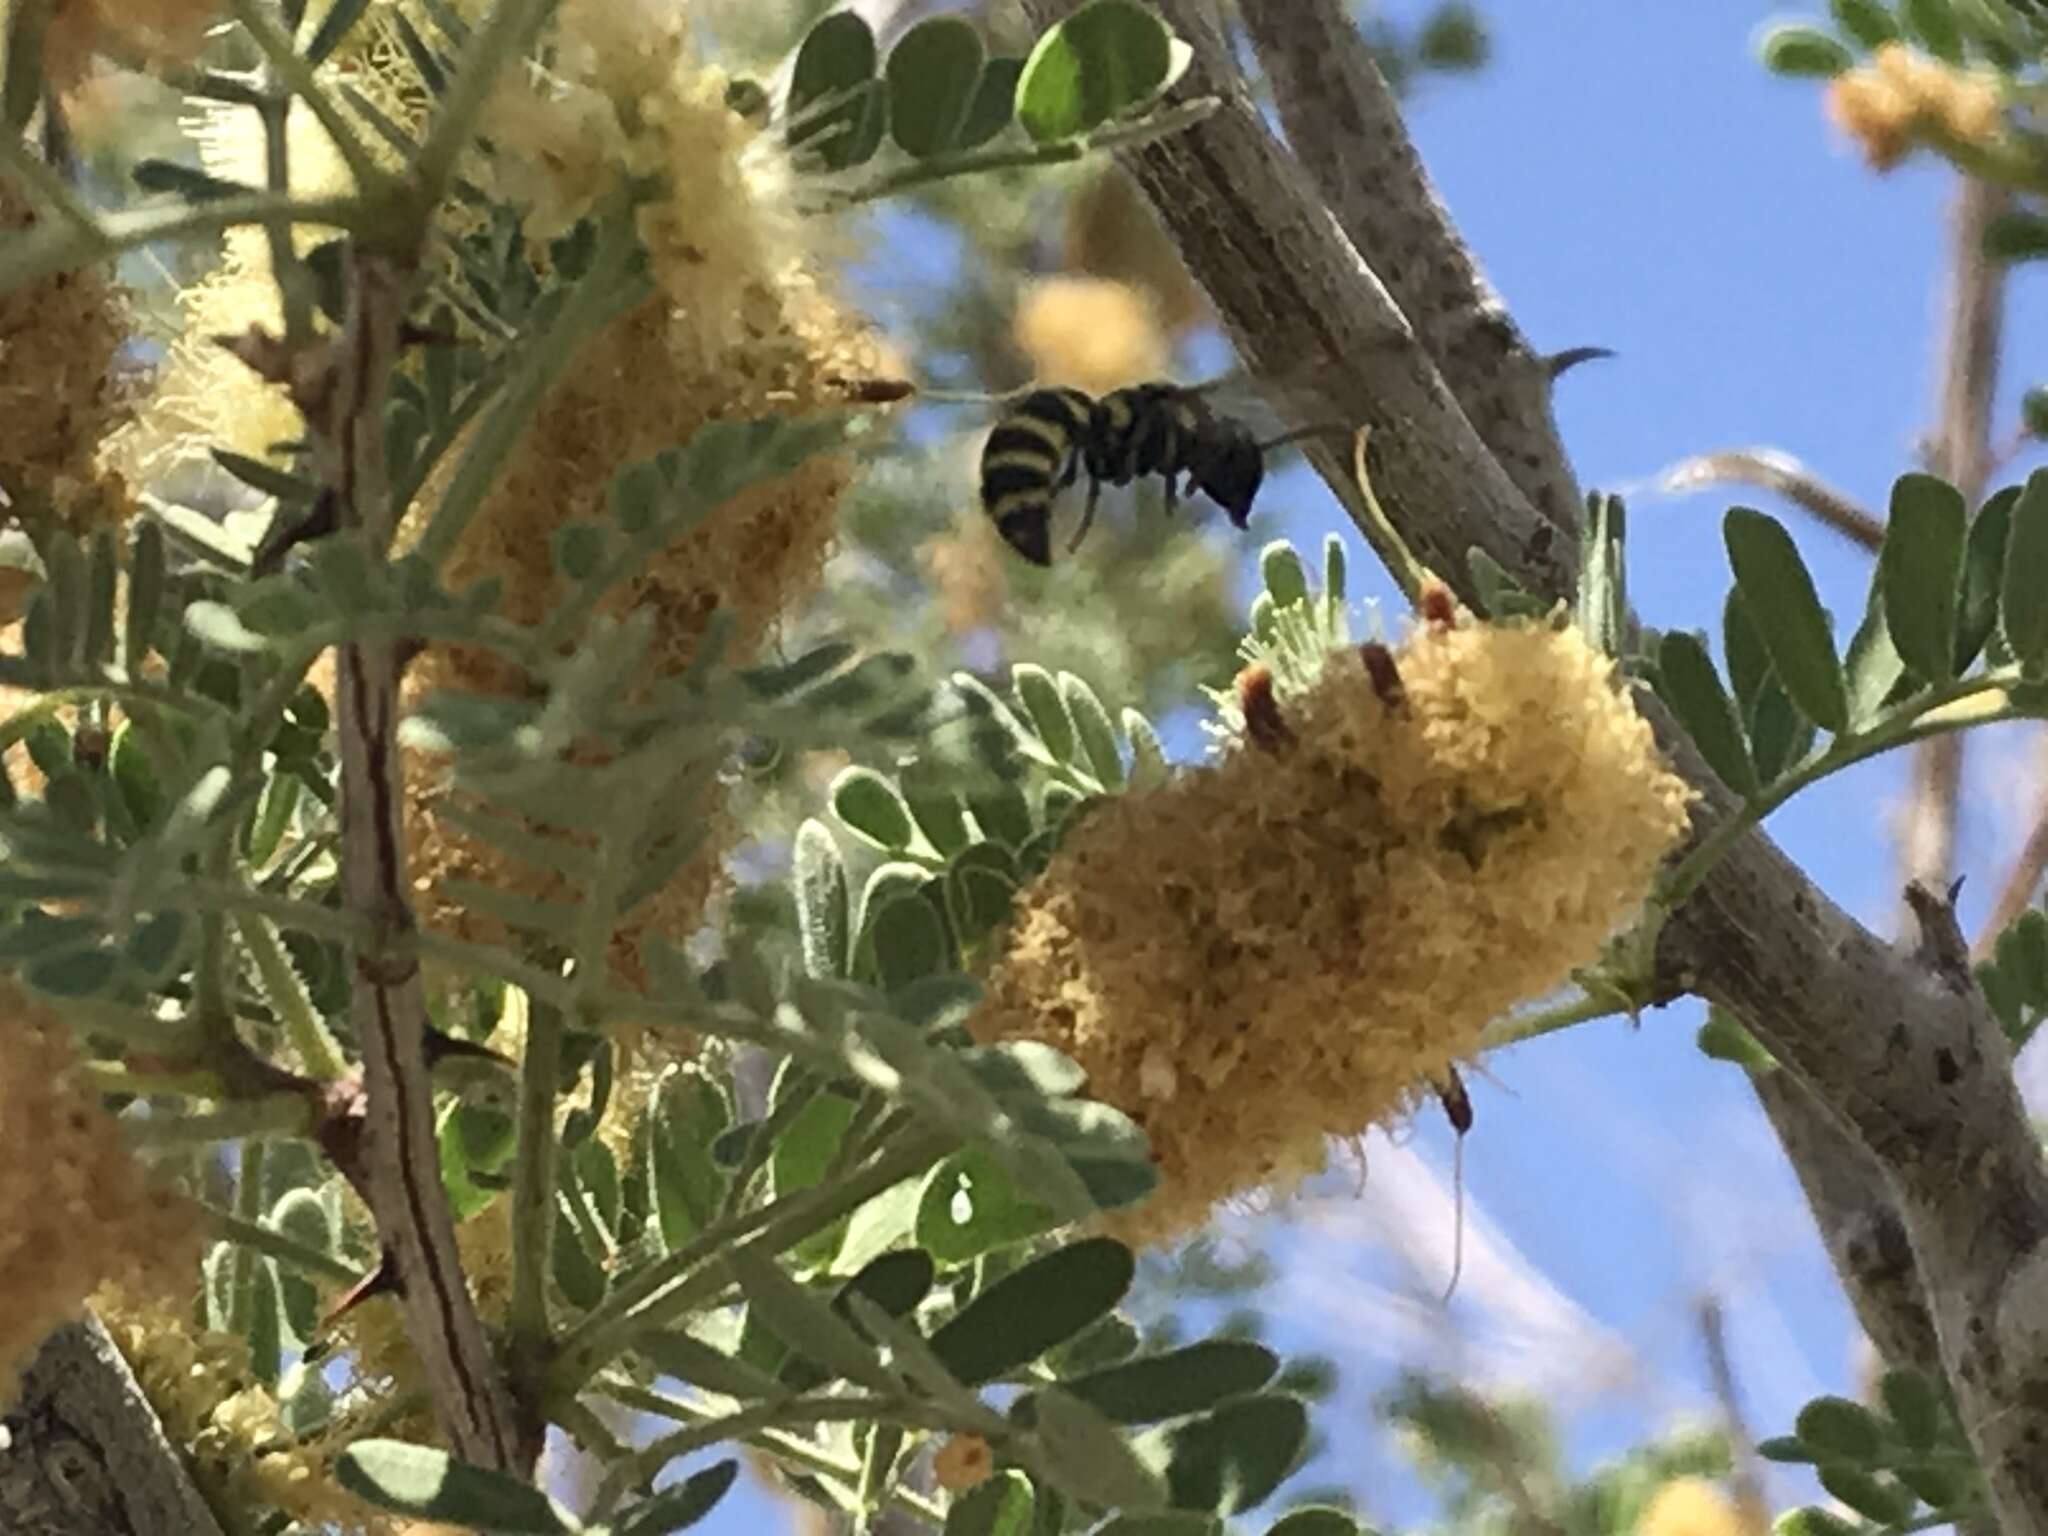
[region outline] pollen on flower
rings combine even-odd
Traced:
[[[1023,894],[973,1027],[980,1039],[1037,1038],[1072,1055],[1089,1075],[1090,1091],[1145,1127],[1162,1182],[1152,1199],[1113,1225],[1143,1242],[1185,1233],[1225,1198],[1287,1188],[1324,1167],[1327,1140],[1355,1136],[1395,1115],[1477,1049],[1489,1020],[1560,985],[1638,910],[1659,864],[1685,834],[1690,790],[1660,762],[1649,728],[1615,684],[1611,665],[1574,631],[1530,624],[1419,628],[1388,656],[1402,683],[1396,704],[1355,652],[1334,652],[1316,683],[1285,700],[1290,749],[1277,755],[1241,740],[1214,764],[1109,801],[1073,830],[1045,872]]]
[[[90,1086],[80,1081],[68,1029],[50,1010],[8,987],[0,992],[0,1121],[10,1146],[36,1152],[0,1162],[0,1291],[9,1301],[0,1318],[0,1401],[11,1398],[22,1359],[56,1323],[75,1312],[100,1283],[114,1279],[151,1295],[196,1284],[202,1223],[192,1202],[152,1182],[125,1147],[118,1127]]]
[[[131,503],[119,477],[103,475],[96,461],[103,442],[128,419],[132,397],[117,359],[129,327],[124,305],[103,267],[91,266],[55,273],[0,294],[0,446],[0,503],[33,537],[52,525],[79,532],[124,521]],[[39,215],[10,183],[0,179],[0,238],[35,226]]]
[[[1139,287],[1117,279],[1064,275],[1041,279],[1029,285],[1020,299],[1013,326],[1014,340],[1033,365],[1037,382],[1102,394],[1161,375],[1167,359],[1167,341],[1151,297]]]
[[[1700,1477],[1678,1477],[1660,1486],[1636,1524],[1634,1536],[1760,1536],[1755,1523],[1745,1519],[1735,1501],[1712,1482]]]
[[[501,613],[521,623],[539,622],[562,599],[550,538],[567,521],[604,516],[607,487],[617,469],[684,443],[711,421],[787,415],[844,404],[846,381],[874,377],[879,357],[865,327],[841,307],[780,237],[782,212],[753,201],[763,185],[747,171],[755,130],[723,103],[724,79],[679,58],[670,6],[623,5],[580,46],[587,85],[615,104],[630,99],[634,143],[652,142],[669,190],[640,223],[660,290],[591,340],[565,369],[471,521],[445,573],[457,590],[486,577],[501,583]],[[674,675],[692,659],[714,612],[730,620],[725,656],[740,661],[754,654],[781,613],[817,588],[852,465],[844,455],[818,454],[781,477],[751,485],[641,567],[613,593],[605,612],[649,615],[654,626],[649,682]],[[436,813],[434,763],[416,754],[409,769],[408,844],[427,922],[487,943],[504,937],[490,918],[436,895],[451,878],[479,881],[545,900],[574,897],[561,874],[511,859]],[[716,786],[704,786],[694,824],[706,834],[667,885],[641,903],[611,943],[615,966],[632,980],[642,933],[687,934],[722,881],[722,861],[736,834]],[[414,691],[450,686],[492,694],[518,693],[529,681],[509,667],[473,652],[430,648],[408,674]],[[546,114],[554,97],[532,96],[532,109]],[[441,489],[436,482],[422,499],[429,509]]]
[[[2004,101],[1994,80],[1980,73],[1961,70],[1895,42],[1879,46],[1868,65],[1842,73],[1830,82],[1824,102],[1827,115],[1839,130],[1860,146],[1873,169],[1887,170],[1920,145],[1944,140],[1970,147],[1985,147],[2004,135]]]

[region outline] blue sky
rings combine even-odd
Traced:
[[[1709,449],[1768,444],[1790,451],[1865,504],[1879,509],[1930,418],[1948,173],[1930,162],[1874,177],[1823,122],[1815,86],[1769,78],[1753,60],[1752,34],[1775,9],[1741,0],[1648,4],[1638,0],[1496,0],[1485,7],[1495,59],[1477,82],[1432,82],[1412,108],[1412,126],[1440,192],[1534,343],[1542,351],[1595,342],[1619,353],[1562,381],[1558,415],[1586,486],[1632,488],[1631,592],[1649,623],[1715,629],[1727,578],[1717,522],[1733,491],[1667,497],[1641,489],[1672,461]],[[1496,1056],[1471,1084],[1478,1120],[1465,1157],[1468,1199],[1584,1331],[1638,1363],[1633,1385],[1576,1399],[1570,1449],[1581,1467],[1709,1397],[1692,1304],[1711,1289],[1728,1303],[1734,1368],[1754,1431],[1779,1433],[1807,1394],[1852,1388],[1852,1325],[1787,1170],[1740,1075],[1695,1052],[1696,1005],[1679,1005],[1642,1023],[1600,1022]],[[1355,1483],[1389,1526],[1421,1519],[1431,1506],[1365,1418],[1365,1398],[1397,1355],[1373,1286],[1395,1272],[1385,1250],[1360,1245],[1378,1168],[1445,1170],[1449,1136],[1425,1115],[1407,1145],[1368,1155],[1367,1198],[1347,1215],[1348,1187],[1280,1241],[1287,1271],[1277,1342],[1337,1353],[1354,1387],[1323,1425],[1335,1448],[1313,1474]],[[1896,890],[1885,823],[1902,785],[1901,759],[1847,774],[1781,810],[1770,830],[1836,899],[1867,922],[1888,925]],[[2016,840],[2027,742],[2012,736],[1978,743],[1964,834],[1966,924],[1980,921]],[[1741,495],[1790,519],[1831,609],[1860,612],[1867,557],[1755,492]],[[2008,431],[2048,318],[2037,284],[2024,273],[2014,282],[1999,430]],[[1261,500],[1307,548],[1340,522],[1312,479],[1291,475]],[[1451,1329],[1485,1328],[1487,1299],[1466,1289],[1450,1308]],[[764,1508],[736,1495],[715,1523],[718,1530],[753,1529]],[[1788,1477],[1773,1490],[1782,1500],[1803,1491]]]

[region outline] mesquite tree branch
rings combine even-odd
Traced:
[[[433,1121],[431,1073],[425,1049],[426,1003],[415,950],[402,821],[403,783],[397,744],[402,656],[395,640],[367,638],[338,648],[336,691],[341,765],[341,860],[344,901],[373,936],[356,954],[350,1013],[364,1059],[363,1185],[400,1292],[410,1341],[421,1360],[438,1420],[457,1454],[479,1466],[525,1475],[539,1452],[539,1425],[517,1421],[510,1392],[470,1296],[440,1175]],[[315,439],[326,492],[335,502],[342,537],[359,537],[380,554],[388,547],[396,519],[385,466],[384,411],[411,282],[411,263],[402,257],[358,246],[349,271],[349,309],[326,384],[331,402]]]
[[[2018,1099],[2004,1042],[1960,960],[1942,943],[1902,956],[1840,912],[1759,832],[1742,839],[1671,922],[1663,947],[1677,980],[1731,1009],[1753,1029],[1829,1120],[1871,1153],[1892,1189],[1963,1419],[1989,1480],[1997,1516],[2008,1536],[2048,1536],[2048,1281],[2048,1174]],[[1218,46],[1207,0],[1161,0],[1159,10],[1199,51],[1187,88],[1221,95],[1223,108],[1192,131],[1124,154],[1253,373],[1316,374],[1334,416],[1374,426],[1381,499],[1399,534],[1452,585],[1470,591],[1464,551],[1478,544],[1539,593],[1567,593],[1575,549],[1533,505],[1480,435],[1422,334],[1320,199],[1306,170],[1276,142]],[[1324,104],[1295,107],[1294,142],[1321,143],[1333,163],[1392,163],[1376,133],[1406,140],[1397,124]],[[1701,790],[1694,835],[1705,836],[1738,808],[1666,715],[1649,700],[1644,706],[1676,764]],[[1262,30],[1270,56],[1284,16],[1308,38],[1335,35],[1337,0],[1289,0]],[[1355,218],[1371,221],[1413,204],[1418,188],[1396,177],[1375,187],[1379,211],[1361,199]],[[1311,457],[1349,508],[1357,498],[1342,458],[1320,447]],[[1415,256],[1441,275],[1472,270],[1446,226],[1442,248]],[[1409,275],[1402,286],[1419,308],[1456,289]],[[1035,22],[1049,25],[1072,7],[1061,0],[1024,0]]]

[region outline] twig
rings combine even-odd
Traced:
[[[1989,957],[1998,939],[2028,907],[2048,870],[2048,737],[2037,744],[2041,760],[2032,825],[2003,882],[1972,949],[1973,957],[1980,960]]]
[[[425,1038],[426,1001],[412,936],[417,928],[404,861],[403,782],[397,747],[401,650],[390,638],[360,638],[338,648],[336,692],[341,765],[342,890],[345,909],[368,930],[356,953],[349,1009],[364,1062],[365,1116],[363,1145],[369,1202],[399,1282],[409,1336],[420,1357],[439,1424],[457,1455],[481,1467],[525,1476],[540,1452],[540,1423],[520,1417],[470,1296],[440,1175]],[[386,475],[384,408],[396,362],[412,276],[397,260],[361,246],[350,253],[347,318],[336,347],[331,411],[315,430],[317,462],[349,528],[365,534],[372,549],[387,549],[396,522]]]
[[[1724,1310],[1718,1298],[1710,1295],[1700,1301],[1700,1327],[1711,1381],[1731,1448],[1736,1499],[1747,1532],[1760,1536],[1768,1524],[1761,1465],[1755,1442],[1742,1411],[1726,1339]]]
[[[1684,459],[1662,471],[1656,478],[1657,487],[1670,493],[1726,484],[1748,484],[1781,496],[1872,553],[1882,545],[1885,525],[1848,496],[1824,482],[1800,460],[1776,448],[1760,447],[1713,452]]]

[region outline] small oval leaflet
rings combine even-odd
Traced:
[[[1778,521],[1751,508],[1731,508],[1724,521],[1724,537],[1736,579],[1785,692],[1807,716],[1831,733],[1846,728],[1849,712],[1846,684],[1827,617],[1807,569],[1790,535]]]
[[[1131,1250],[1110,1238],[1085,1238],[1038,1258],[979,1294],[969,1305],[931,1336],[932,1349],[957,1379],[969,1387],[990,1381],[1028,1362],[1073,1335],[1113,1308],[1128,1290],[1136,1268]]]
[[[580,1530],[579,1525],[540,1491],[524,1481],[462,1462],[439,1449],[390,1439],[367,1439],[350,1444],[332,1463],[336,1480],[348,1491],[380,1507],[419,1518],[471,1526],[507,1536],[555,1536]]]
[[[1033,140],[1042,143],[1075,137],[1151,101],[1171,83],[1177,61],[1171,32],[1149,8],[1130,0],[1095,0],[1043,34],[1027,59],[1017,83],[1016,116]]]
[[[875,770],[856,765],[842,770],[830,787],[829,799],[836,817],[858,836],[878,847],[892,852],[910,848],[917,834],[908,808],[892,783]]]
[[[984,51],[979,33],[972,24],[956,16],[934,16],[914,25],[891,50],[885,73],[889,89],[891,133],[899,147],[915,158],[928,159],[953,150],[959,143],[982,79]]]
[[[1846,46],[1830,34],[1816,27],[1794,23],[1775,26],[1765,33],[1759,44],[1759,54],[1766,67],[1776,74],[1794,77],[1830,78],[1847,70],[1854,64],[1854,57]]]

